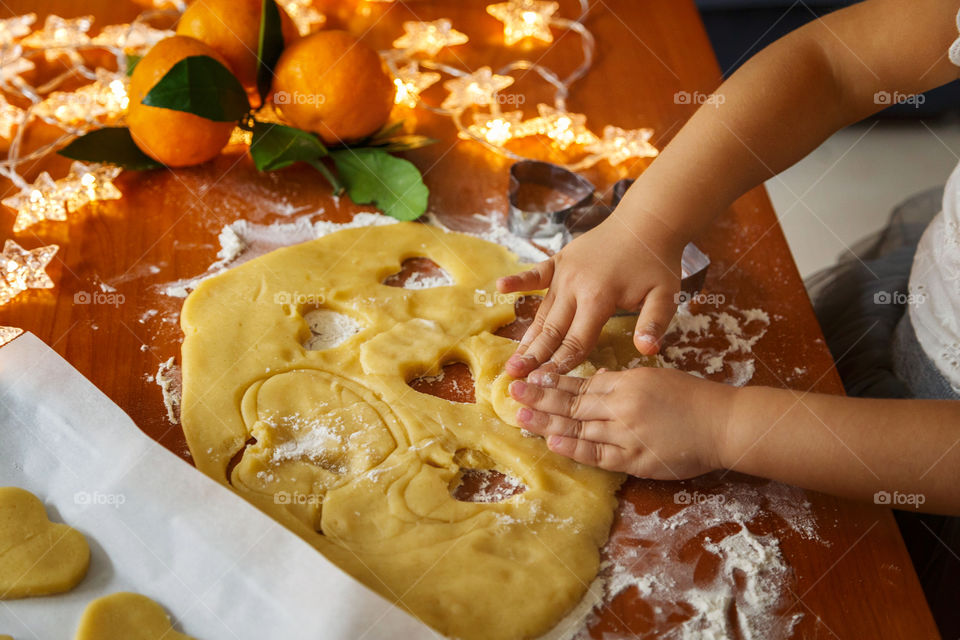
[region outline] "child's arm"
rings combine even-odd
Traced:
[[[654,354],[676,308],[675,295],[679,286],[679,259],[683,246],[746,191],[799,160],[835,131],[887,106],[874,96],[880,91],[901,95],[921,92],[955,79],[959,70],[948,61],[947,50],[957,35],[955,20],[960,0],[869,0],[814,21],[769,46],[750,60],[717,90],[719,104],[704,104],[635,183],[611,218],[529,272],[501,280],[501,291],[550,289],[516,355],[506,364],[508,373],[519,378],[547,362],[547,368],[565,372],[579,364],[594,345],[602,325],[616,308],[641,309],[634,340],[641,353]]]
[[[527,406],[516,415],[522,427],[546,437],[549,449],[583,463],[643,477],[665,480],[688,478],[722,467],[840,496],[870,501],[878,491],[922,496],[918,504],[890,505],[960,516],[960,402],[943,401],[859,399],[760,387],[738,389],[672,370],[638,369],[623,372],[600,373],[587,380],[536,371],[527,382],[513,382],[510,395]]]

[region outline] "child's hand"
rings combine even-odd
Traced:
[[[499,279],[497,288],[504,293],[549,288],[532,324],[524,335],[516,352],[506,364],[506,370],[513,377],[522,378],[542,365],[548,370],[565,373],[581,363],[593,348],[603,326],[616,309],[635,310],[642,306],[636,327],[634,342],[641,353],[651,355],[657,353],[660,341],[676,310],[675,298],[680,282],[680,260],[684,243],[676,239],[669,230],[653,221],[645,222],[645,228],[629,227],[616,217],[616,211],[611,218],[574,241],[554,256],[526,272]]]
[[[646,478],[672,480],[689,478],[720,468],[729,415],[738,389],[700,379],[676,370],[640,368],[619,372],[600,372],[590,378],[584,379],[536,371],[525,381],[514,381],[510,387],[511,397],[529,407],[518,410],[517,420],[524,428],[545,437],[550,450],[585,464]]]

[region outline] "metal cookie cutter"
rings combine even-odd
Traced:
[[[614,185],[611,203],[606,205],[596,195],[594,185],[584,177],[551,163],[536,161],[520,161],[511,166],[510,174],[508,227],[514,234],[535,241],[554,241],[559,236],[561,246],[571,242],[574,233],[583,232],[596,226],[610,215],[634,181],[629,179],[620,180]],[[681,260],[682,277],[681,290],[692,297],[703,287],[710,262],[709,258],[692,242],[684,248]]]

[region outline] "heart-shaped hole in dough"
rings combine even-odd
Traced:
[[[542,297],[538,295],[519,296],[514,304],[515,316],[515,321],[501,327],[495,331],[495,335],[518,341],[522,338],[527,329],[531,324],[542,301]]]
[[[424,257],[412,257],[404,260],[401,264],[401,270],[383,279],[383,285],[408,289],[425,289],[449,286],[456,284],[451,275],[431,259]]]
[[[476,404],[474,379],[469,366],[462,362],[455,362],[443,366],[439,374],[431,376],[421,376],[411,379],[407,384],[417,392],[435,396],[452,402]]]

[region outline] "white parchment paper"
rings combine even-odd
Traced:
[[[0,349],[0,486],[19,486],[32,492],[45,503],[50,519],[70,524],[84,534],[91,546],[91,566],[86,578],[69,594],[0,602],[0,631],[19,639],[64,640],[72,638],[83,610],[92,599],[119,591],[137,591],[158,601],[172,617],[178,630],[202,640],[260,639],[336,639],[437,638],[437,634],[341,571],[305,542],[144,435],[129,417],[69,364],[29,332]]]

